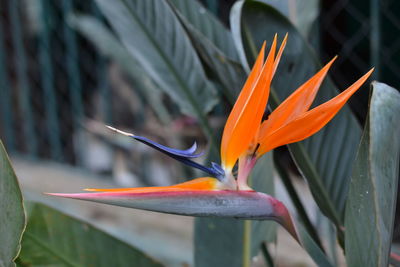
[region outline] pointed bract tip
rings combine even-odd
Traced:
[[[330,67],[331,67],[338,57],[338,55],[336,55],[320,70],[326,69],[330,69]],[[318,73],[313,76],[315,77]]]
[[[260,50],[260,52],[265,50],[266,45],[266,41],[264,39],[262,46]]]
[[[288,37],[288,33],[286,33],[282,41],[282,44],[286,44],[287,42]]]
[[[282,42],[281,43],[280,47],[276,56],[273,69],[272,76],[273,78],[274,76],[280,61],[281,57],[286,46],[288,34],[286,32],[286,34]]]
[[[42,194],[50,196],[63,197],[71,197],[72,194],[64,193],[53,193],[43,192]]]
[[[274,204],[275,212],[278,216],[277,217],[277,222],[282,225],[297,242],[301,245],[302,245],[299,237],[297,229],[290,214],[290,213],[284,204],[280,201],[276,199],[274,199]]]
[[[274,46],[276,46],[278,36],[277,33],[275,33],[271,47],[272,48]],[[273,55],[273,58],[275,58],[275,55]]]

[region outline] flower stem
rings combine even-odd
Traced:
[[[249,220],[245,220],[244,223],[243,242],[243,259],[242,266],[245,267],[250,267],[251,265],[251,221]]]

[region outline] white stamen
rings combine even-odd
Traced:
[[[134,134],[123,131],[108,125],[106,125],[107,128],[111,130],[126,136],[132,137],[136,136]]]

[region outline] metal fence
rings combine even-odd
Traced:
[[[99,16],[99,12],[92,1],[83,1],[65,0],[61,1],[43,0],[0,0],[0,111],[1,115],[0,135],[7,148],[11,152],[19,152],[33,157],[50,158],[59,161],[76,162],[79,157],[79,146],[73,146],[72,133],[78,130],[81,126],[81,121],[88,111],[88,107],[94,92],[98,92],[103,96],[103,100],[107,102],[107,82],[105,78],[106,60],[100,55],[66,23],[66,16],[73,10],[89,13]],[[104,119],[109,121],[110,115],[104,107]]]
[[[337,85],[341,88],[345,88],[372,67],[376,67],[372,78],[387,83],[396,88],[400,88],[400,2],[395,0],[372,0],[368,1],[360,0],[329,0],[325,1],[321,1],[321,10],[319,19],[321,36],[321,51],[322,57],[326,59],[331,58],[335,55],[340,55],[333,70],[333,77]],[[363,120],[365,117],[368,99],[368,90],[361,90],[356,97],[352,98],[351,103],[360,119]]]
[[[9,151],[39,158],[46,158],[79,165],[82,146],[75,144],[74,134],[82,130],[82,121],[86,116],[93,117],[111,123],[113,116],[108,74],[109,62],[104,58],[83,38],[68,25],[66,18],[70,12],[75,11],[101,16],[93,1],[65,0],[0,0],[0,136]],[[318,20],[320,40],[319,44],[321,56],[325,62],[336,54],[340,54],[332,73],[335,81],[342,90],[372,66],[376,66],[375,78],[400,89],[400,21],[398,16],[400,2],[393,0],[334,0],[321,1],[320,13]],[[219,1],[206,0],[202,2],[227,23],[229,8],[235,1],[231,0]],[[361,119],[365,113],[368,94],[366,90],[359,98],[353,98],[353,104]],[[95,109],[93,101],[97,103]]]

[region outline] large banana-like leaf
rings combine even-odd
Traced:
[[[263,2],[272,6],[278,10],[288,18],[297,28],[302,35],[306,38],[309,34],[312,27],[319,14],[319,0],[309,0],[305,1],[301,0],[266,0],[260,0]]]
[[[136,60],[118,40],[104,24],[94,17],[86,15],[71,14],[68,18],[69,24],[91,41],[94,46],[104,55],[111,58],[120,66],[122,70],[130,76],[135,85],[135,89],[139,90],[154,110],[161,121],[165,123],[170,121],[167,111],[162,101],[162,93],[157,86]]]
[[[251,258],[257,254],[263,241],[272,241],[275,239],[276,227],[273,222],[248,221],[231,219],[207,218],[197,218],[195,222],[195,266],[233,266],[244,266],[251,261]],[[270,155],[265,155],[256,166],[252,175],[252,185],[256,190],[272,194],[274,194],[273,171],[272,159]]]
[[[105,0],[95,0],[100,9],[126,48],[158,85],[162,89],[169,94],[184,113],[196,117],[202,125],[203,129],[209,136],[213,135],[205,116],[218,102],[215,89],[207,79],[199,59],[185,31],[169,5],[166,1],[152,0],[117,0],[113,1]]]
[[[152,266],[163,266],[150,258],[138,250],[124,243],[84,222],[78,220],[42,204],[33,203],[29,203],[28,210],[28,225],[22,241],[22,249],[18,260],[21,266],[83,266],[139,266],[143,267]]]
[[[15,266],[14,261],[20,250],[20,243],[25,226],[25,218],[22,195],[19,187],[18,182],[2,142],[0,140],[0,266]]]
[[[243,69],[237,61],[238,57],[231,33],[210,13],[196,0],[169,0],[179,17],[199,55],[206,64],[208,69],[207,75],[211,78],[218,81],[222,86],[222,92],[232,105],[239,90],[243,86],[246,75]]]
[[[311,237],[308,232],[302,225],[298,224],[297,227],[299,235],[299,237],[301,240],[301,244],[304,249],[317,265],[318,266],[329,267],[333,267],[332,263],[330,261],[327,256],[315,242]]]
[[[382,83],[374,82],[372,96],[369,111],[369,115],[360,146],[354,168],[351,181],[349,195],[346,207],[345,226],[345,245],[347,264],[351,266],[388,266],[388,261],[392,239],[393,226],[396,198],[400,144],[400,121],[398,117],[400,113],[400,95],[397,90]]]
[[[347,195],[352,163],[354,160],[361,133],[361,129],[349,108],[345,106],[331,122],[318,133],[302,142],[289,145],[289,149],[296,163],[304,176],[307,180],[313,195],[322,212],[327,216],[337,225],[342,225],[344,208]],[[282,37],[287,33],[289,34],[288,43],[275,76],[271,93],[271,106],[275,107],[299,86],[318,71],[319,65],[313,52],[293,25],[282,15],[272,7],[263,3],[255,1],[241,1],[236,3],[232,10],[231,20],[234,37],[237,47],[241,49],[242,59],[250,62],[254,60],[256,53],[256,48],[260,47],[264,40],[271,41],[275,33]],[[320,104],[338,94],[337,90],[328,78],[321,87],[314,104]]]
[[[238,56],[233,40],[231,32],[211,13],[196,0],[166,0],[173,4],[184,18],[200,33],[206,38],[212,42],[227,58],[234,60],[238,60]]]

